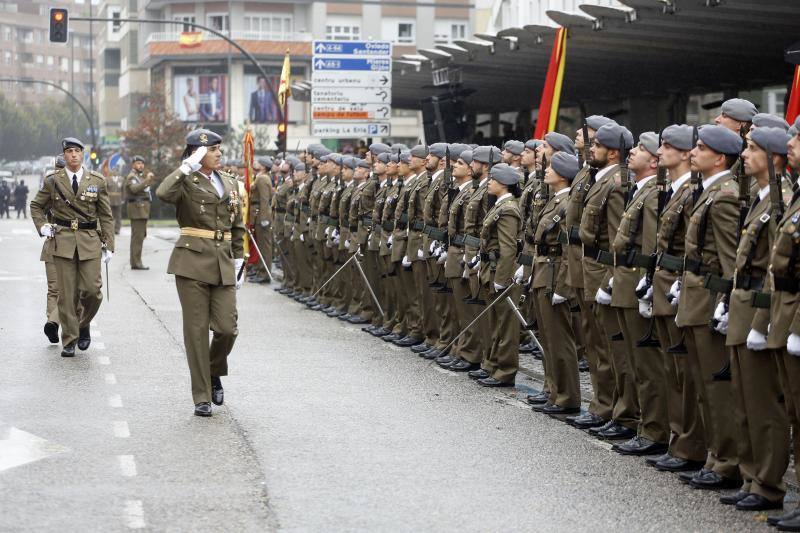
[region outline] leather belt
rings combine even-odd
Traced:
[[[381,226],[385,231],[389,232],[394,230],[394,223],[391,221],[384,221]]]
[[[481,252],[479,255],[481,261],[488,261],[492,262],[498,260],[499,254],[496,252]]]
[[[231,231],[216,230],[212,230],[190,227],[180,227],[180,234],[183,236],[187,236],[196,237],[220,241],[231,241]]]
[[[464,245],[476,248],[480,247],[481,240],[479,238],[469,235],[464,235]]]
[[[712,274],[707,274],[704,283],[705,288],[706,288],[712,292],[720,294],[729,294],[733,288],[733,280],[728,279]]]
[[[755,308],[769,309],[771,305],[771,294],[769,293],[754,291],[751,297],[751,306]]]
[[[684,270],[691,272],[697,275],[706,274],[710,272],[710,269],[699,260],[689,259],[691,258],[684,258]]]
[[[579,227],[574,225],[568,229],[568,236],[569,244],[574,245],[581,245],[582,243],[579,234]]]
[[[428,234],[430,238],[439,241],[444,241],[448,232],[444,229],[440,229],[439,227],[428,226]]]
[[[410,225],[410,229],[414,231],[421,231],[424,229],[425,225],[423,221],[419,220],[413,220]]]
[[[362,216],[360,220],[361,220],[362,225],[367,226],[372,226],[373,222],[373,220],[371,216]]]
[[[734,276],[733,286],[738,289],[758,291],[763,288],[764,281],[764,277],[758,277],[746,274],[742,274],[736,273]]]
[[[775,291],[789,292],[793,294],[800,292],[800,279],[795,278],[791,278],[779,276],[774,276],[774,280],[773,287]]]
[[[465,235],[463,234],[456,234],[452,241],[451,240],[451,245],[455,247],[463,248],[464,244]]]
[[[533,264],[533,260],[534,260],[533,256],[526,254],[520,254],[517,259],[517,264],[525,266],[532,266]]]
[[[634,251],[630,251],[627,255],[626,259],[628,267],[637,267],[649,269],[653,269],[655,265],[655,255],[649,255],[643,254],[639,252]]]
[[[152,201],[148,198],[142,198],[138,199],[134,198],[130,198],[126,200],[128,203],[143,202],[150,202]]]
[[[64,227],[69,228],[74,231],[80,229],[97,229],[97,221],[83,222],[76,219],[72,220],[67,220],[54,217],[53,222],[58,225]]]
[[[561,256],[563,251],[561,244],[552,245],[542,244],[536,244],[536,254],[540,256],[547,256],[554,257]]]
[[[656,265],[663,269],[673,273],[680,273],[683,271],[684,263],[684,258],[681,256],[676,256],[664,253],[660,253],[657,257]]]
[[[597,250],[597,253],[595,257],[596,261],[602,264],[609,266],[613,266],[615,258],[613,253],[603,250]],[[586,255],[586,252],[583,253]]]

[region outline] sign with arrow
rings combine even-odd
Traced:
[[[313,41],[311,105],[312,103],[312,131],[314,136],[332,138],[382,137],[391,134],[392,60],[392,43],[383,41],[321,41]]]

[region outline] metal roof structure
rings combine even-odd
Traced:
[[[791,79],[793,67],[784,61],[784,50],[800,38],[800,0],[618,0],[626,8],[580,5],[580,13],[547,11],[554,24],[568,28],[566,64],[561,102],[564,106],[586,101],[615,101],[632,96],[664,97],[679,94],[755,89],[766,86],[785,84]],[[418,109],[423,98],[448,94],[448,87],[433,87],[432,71],[444,68],[460,70],[461,82],[459,87],[467,109],[478,112],[513,111],[538,106],[557,27],[537,26],[504,29],[496,35],[477,34],[471,39],[421,50],[394,61],[393,102],[394,107]]]

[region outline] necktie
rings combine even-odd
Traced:
[[[663,206],[666,206],[669,202],[673,194],[673,190],[670,186],[667,191],[664,199]]]
[[[756,195],[755,199],[752,203],[749,209],[749,213],[752,213],[755,209],[755,208],[758,204],[760,202],[761,198],[759,195]]]
[[[695,205],[702,194],[704,190],[702,183],[701,181],[693,192],[693,203],[695,203]]]
[[[799,198],[800,200],[800,188],[798,188],[794,193],[792,197],[791,201],[789,205],[794,205],[795,201],[796,203]]]
[[[77,174],[73,174],[72,181],[72,185],[73,193],[77,195],[78,189]]]

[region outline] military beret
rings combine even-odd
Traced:
[[[487,146],[479,146],[472,151],[473,160],[480,163],[484,163],[488,164],[491,160],[492,163],[498,163],[502,161],[501,156],[501,151],[497,147],[485,145]],[[491,158],[490,157],[491,152]]]
[[[261,156],[256,159],[258,163],[266,168],[271,168],[273,165],[273,158],[269,156]]]
[[[216,133],[207,129],[202,128],[191,131],[186,137],[186,144],[189,146],[212,146],[221,144],[222,140],[222,137]]]
[[[393,154],[389,154],[389,158],[388,162],[397,164],[400,160],[400,153],[391,153]]]
[[[655,157],[660,146],[658,134],[651,131],[640,134],[639,139],[640,144],[649,152]]]
[[[307,145],[305,150],[310,153],[321,148],[325,148],[325,146],[320,143],[311,143]]]
[[[410,150],[404,150],[400,152],[399,157],[399,162],[408,164],[411,161],[412,153]]]
[[[545,141],[557,152],[566,152],[573,155],[575,152],[574,141],[567,136],[557,132],[550,132],[545,135]]]
[[[674,124],[665,128],[661,133],[662,142],[666,143],[678,150],[683,151],[688,151],[693,149],[693,129],[691,126],[684,124]]]
[[[751,140],[763,149],[768,150],[774,154],[786,155],[788,150],[787,144],[791,137],[782,127],[764,127],[762,126],[750,131],[750,136]]]
[[[377,157],[378,161],[379,161],[385,164],[389,163],[392,154],[388,152],[383,152],[385,153],[378,154]]]
[[[616,123],[613,119],[600,115],[593,115],[585,118],[588,127],[596,131],[601,127],[607,124]]]
[[[761,127],[776,127],[781,128],[785,131],[787,131],[789,127],[788,122],[781,117],[767,113],[758,113],[753,117],[752,122],[753,126],[760,128]]]
[[[244,161],[241,159],[236,159],[231,162],[232,165],[238,167],[244,167],[245,165]]]
[[[524,144],[525,149],[528,149],[532,151],[536,151],[538,147],[542,144],[542,141],[537,139],[531,139],[527,141]]]
[[[84,143],[78,139],[73,137],[67,137],[62,140],[62,151],[63,151],[70,147],[76,147],[82,150],[85,148]]]
[[[448,143],[435,143],[429,146],[429,153],[439,158],[445,157],[446,151],[448,147]]]
[[[315,158],[320,159],[324,156],[330,155],[332,153],[331,150],[326,147],[322,146],[321,146],[312,154]]]
[[[721,107],[721,112],[726,115],[736,120],[744,122],[751,122],[758,111],[755,105],[751,102],[747,100],[739,98],[733,98],[724,102]]]
[[[306,171],[306,167],[305,163],[301,162],[294,166],[294,170],[295,172],[300,171]]]
[[[600,127],[597,131],[595,137],[596,142],[610,149],[620,150],[621,149],[630,149],[633,145],[633,137],[630,131],[626,128],[616,123],[609,123]],[[621,139],[623,142],[623,147],[620,143]]]
[[[424,145],[416,145],[410,149],[410,154],[415,157],[424,159],[428,154],[428,148]]]
[[[459,156],[459,159],[463,160],[465,163],[470,164],[473,160],[473,151],[470,149],[465,149],[467,150],[463,150]]]
[[[365,160],[356,158],[356,167],[369,169],[371,168],[369,163]]]
[[[788,132],[787,133],[792,137],[796,136],[798,133],[798,127],[794,125],[792,125],[788,130]]]
[[[291,155],[290,155],[286,157],[285,161],[289,163],[290,165],[294,167],[295,166],[301,162],[301,160],[295,156]]]
[[[391,147],[384,143],[373,143],[369,146],[369,150],[372,154],[377,155],[391,151]]]
[[[286,152],[279,152],[276,154],[276,158],[281,160],[285,159],[286,154],[284,153]]]
[[[699,139],[717,153],[728,155],[738,155],[742,148],[742,140],[740,136],[726,127],[714,125],[706,125],[698,130]]]
[[[143,162],[144,164],[145,160],[144,157],[137,155],[132,157],[132,162]]]
[[[343,157],[341,154],[337,153],[332,153],[328,155],[328,161],[333,163],[339,166],[343,166]]]
[[[463,151],[471,149],[465,144],[459,143],[454,143],[449,145],[450,157],[451,161],[456,161],[460,156]]]
[[[519,183],[521,176],[519,172],[512,167],[504,163],[498,163],[492,167],[490,174],[490,178],[502,184],[509,186]]]
[[[397,153],[399,149],[399,151],[408,150],[408,148],[405,144],[399,143],[391,145],[391,148],[392,152]]]
[[[516,140],[508,140],[504,145],[504,149],[515,155],[521,155],[525,147],[524,143],[520,141]]]
[[[550,165],[557,174],[571,182],[579,171],[579,161],[577,156],[564,152],[556,152],[552,157],[550,161]]]
[[[346,167],[351,169],[355,169],[357,164],[357,159],[351,156],[342,156],[342,165]]]
[[[54,165],[57,169],[66,167],[65,162],[63,155],[58,154],[55,158],[55,162]]]

